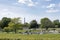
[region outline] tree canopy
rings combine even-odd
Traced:
[[[38,25],[36,20],[32,20],[30,23],[30,28],[38,28]]]
[[[58,28],[60,23],[59,24],[59,20],[54,20],[53,22],[56,28]]]
[[[41,21],[41,27],[44,28],[48,29],[49,28],[53,27],[53,24],[50,19],[46,18],[42,18]]]
[[[11,18],[3,17],[1,21],[0,22],[0,26],[1,28],[8,27],[8,25],[11,20]]]

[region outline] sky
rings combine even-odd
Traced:
[[[60,0],[0,0],[0,19],[2,19],[4,17],[9,17],[13,18],[17,17],[21,17],[22,23],[24,18],[26,19],[26,22],[30,22],[32,20],[37,20],[38,23],[40,23],[40,19],[43,18],[47,17],[48,18],[51,20],[59,19],[60,21]]]

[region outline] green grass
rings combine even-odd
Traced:
[[[8,40],[8,39],[11,40],[16,40],[14,39],[19,40],[60,40],[60,34],[38,34],[26,35],[20,34],[16,34],[8,33],[10,34],[6,33],[0,33],[0,39],[5,40],[3,39]]]

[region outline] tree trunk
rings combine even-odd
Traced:
[[[15,28],[15,33],[17,33],[17,30]]]

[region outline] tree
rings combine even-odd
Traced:
[[[43,18],[42,20],[41,18],[41,26],[42,28],[46,28],[46,30],[49,30],[47,29],[53,27],[53,23],[47,18]]]
[[[57,27],[58,29],[59,25],[59,20],[54,20],[53,22],[56,28]]]
[[[30,27],[30,26],[27,22],[23,24],[23,27]]]
[[[21,27],[21,23],[20,18],[13,18],[9,24],[9,27],[14,28],[12,29],[16,32],[14,33],[17,33],[17,29]]]
[[[1,21],[0,22],[0,26],[3,30],[4,27],[8,27],[8,25],[11,20],[11,18],[3,17]]]
[[[60,28],[60,21],[59,24],[58,28]]]
[[[38,28],[38,25],[36,20],[32,20],[30,23],[30,28]]]
[[[9,27],[4,27],[3,31],[8,33],[13,31],[13,29]]]

